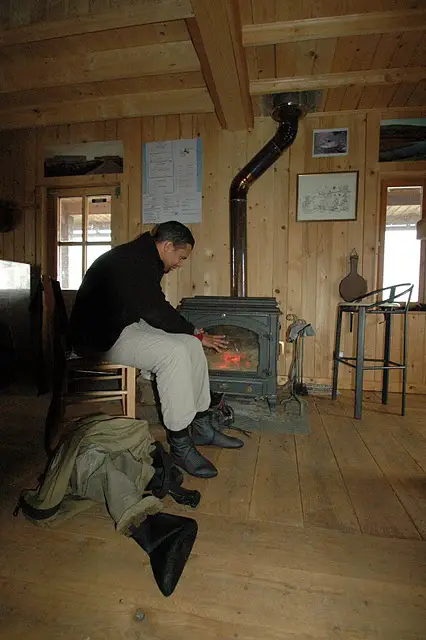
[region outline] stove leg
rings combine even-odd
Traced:
[[[274,394],[274,395],[267,396],[267,402],[271,413],[275,413],[276,412],[277,400],[277,395]]]

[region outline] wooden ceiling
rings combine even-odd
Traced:
[[[345,110],[426,107],[426,8],[423,0],[229,0],[18,0],[0,0],[0,129],[8,129],[151,115],[216,112],[222,127],[232,130],[250,128],[259,110],[259,97],[265,94],[314,89],[323,89],[320,111],[331,112]]]

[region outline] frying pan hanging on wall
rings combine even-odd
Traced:
[[[367,293],[367,282],[363,277],[359,275],[357,270],[359,257],[354,248],[350,255],[350,272],[340,283],[339,292],[344,301],[351,302],[364,295]]]
[[[21,216],[21,211],[17,203],[13,201],[8,200],[0,199],[0,233],[7,233],[14,230],[18,226],[20,222]]]

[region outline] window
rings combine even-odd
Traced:
[[[414,285],[411,302],[423,302],[424,292],[424,254],[425,248],[423,240],[418,240],[416,226],[422,215],[422,210],[424,194],[424,186],[420,180],[418,184],[384,184],[382,192],[383,196],[382,211],[382,242],[381,279],[383,287],[401,283],[410,283]]]
[[[112,198],[111,194],[89,195],[56,195],[56,215],[57,277],[63,290],[76,290],[80,285],[84,274],[96,259],[111,248],[111,208]]]

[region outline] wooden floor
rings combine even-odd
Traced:
[[[31,486],[44,464],[41,440],[40,400],[18,399],[3,404],[0,435],[1,496],[0,501],[0,638],[6,640],[285,640],[426,640],[426,397],[409,396],[407,417],[398,416],[398,396],[392,397],[389,407],[382,407],[374,392],[365,395],[363,421],[352,420],[352,397],[347,393],[334,403],[324,397],[310,398],[311,435],[293,437],[266,433],[252,436],[241,451],[208,450],[208,454],[218,467],[220,476],[208,482],[189,478],[184,485],[199,488],[203,496],[199,508],[189,513],[198,520],[199,533],[192,555],[174,595],[167,599],[158,592],[144,553],[131,541],[114,532],[109,517],[98,507],[49,530],[33,526],[22,517],[11,517],[20,489]],[[167,501],[165,510],[188,513]],[[138,610],[145,614],[145,620],[136,620]]]

